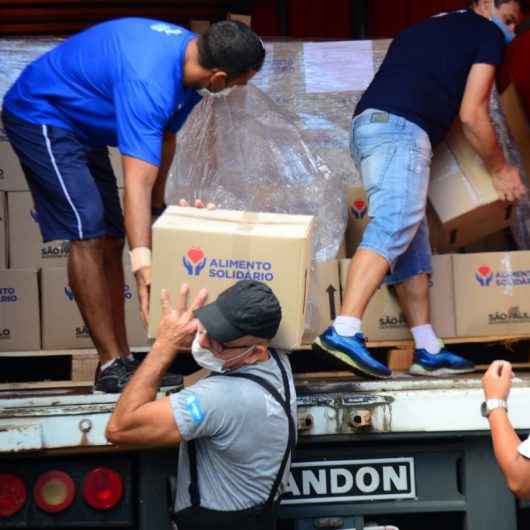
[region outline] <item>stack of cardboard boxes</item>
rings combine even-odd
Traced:
[[[69,249],[68,241],[55,241],[43,244],[38,226],[38,220],[27,184],[18,160],[1,129],[0,130],[0,352],[44,350],[74,350],[94,347],[68,285],[66,266]],[[131,346],[144,346],[148,344],[146,331],[140,317],[136,292],[136,283],[131,271],[126,269],[126,282],[124,294],[128,335]],[[121,189],[123,185],[119,152],[112,148],[110,156]]]
[[[339,311],[349,260],[341,260],[311,265],[309,249],[312,220],[308,217],[218,211],[210,212],[175,208],[168,210],[154,227],[154,275],[150,336],[154,337],[160,317],[158,294],[163,286],[174,290],[183,281],[189,282],[193,292],[203,286],[209,289],[211,299],[236,280],[250,277],[267,282],[275,289],[284,309],[284,324],[274,344],[279,347],[292,348],[309,343],[326,328]],[[32,201],[18,162],[3,136],[0,140],[0,268],[0,335],[0,351],[83,348],[92,346],[68,285],[65,264],[69,249],[66,242],[41,243]],[[434,256],[430,288],[433,324],[442,337],[530,335],[530,251],[470,254],[441,254]],[[433,161],[428,215],[433,249],[438,252],[452,252],[509,225],[513,210],[498,199],[487,172],[456,124],[445,142],[436,150]],[[369,340],[392,341],[410,338],[407,325],[391,290],[382,285],[370,302],[364,320],[364,327]],[[347,257],[352,257],[368,221],[368,204],[362,188],[350,188],[348,192],[349,220],[346,237]],[[137,347],[147,344],[146,333],[140,320],[133,275],[127,270],[125,297],[130,344]],[[511,88],[501,98],[508,123],[527,165],[530,157],[526,144],[530,129],[516,109],[517,99]],[[114,152],[113,161],[119,171],[119,157]]]

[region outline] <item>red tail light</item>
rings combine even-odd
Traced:
[[[88,505],[97,510],[107,510],[112,508],[121,500],[123,493],[123,481],[120,475],[116,472],[108,468],[96,468],[89,472],[85,477],[83,484],[83,496]]]
[[[18,476],[11,474],[4,474],[0,473],[0,517],[11,517],[21,510],[27,499],[27,491],[24,483]]]
[[[70,476],[63,472],[57,470],[53,470],[43,474],[38,478],[33,491],[36,504],[42,510],[49,513],[56,513],[66,510],[72,504],[75,494],[75,486],[73,481]]]

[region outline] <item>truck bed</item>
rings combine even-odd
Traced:
[[[482,373],[443,379],[413,377],[401,372],[387,381],[367,381],[341,371],[332,376],[328,373],[296,374],[296,381],[298,396],[298,422],[301,437],[311,437],[316,440],[329,436],[357,437],[369,434],[430,433],[458,433],[488,430],[488,424],[478,411],[483,397],[480,381]],[[42,450],[85,450],[89,447],[103,449],[109,446],[104,435],[105,426],[119,396],[106,394],[93,394],[87,386],[73,385],[63,387],[23,389],[0,393],[0,448],[3,453]],[[522,430],[530,430],[530,416],[527,411],[530,400],[530,373],[524,372],[515,375],[509,401],[509,415],[515,427]]]

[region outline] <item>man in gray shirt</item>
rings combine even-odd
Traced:
[[[203,307],[207,293],[202,291],[187,311],[185,301],[188,287],[182,287],[176,309],[172,308],[166,292],[162,294],[163,317],[155,344],[122,395],[107,427],[107,438],[118,445],[135,444],[180,445],[177,486],[174,511],[179,530],[189,530],[237,528],[271,530],[275,528],[280,495],[287,482],[290,459],[296,440],[296,398],[292,373],[286,356],[267,347],[278,330],[281,318],[281,309],[278,300],[267,285],[255,281],[240,281],[219,295],[215,302]],[[158,382],[182,345],[191,343],[192,355],[199,365],[211,371],[211,375],[179,393],[155,401]]]

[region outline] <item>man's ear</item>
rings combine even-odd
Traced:
[[[228,80],[228,74],[221,70],[214,69],[212,74],[210,78],[210,82],[209,87],[215,91],[221,90],[225,88]]]
[[[254,348],[254,349],[244,360],[244,364],[253,364],[262,359],[263,359],[264,355],[268,353],[268,349],[266,345],[258,344]]]
[[[491,20],[493,13],[494,1],[492,0],[479,0],[477,4],[477,6],[476,11],[481,15]]]

